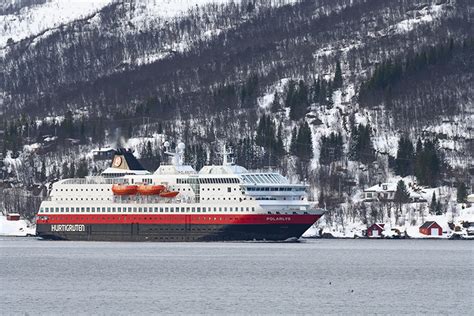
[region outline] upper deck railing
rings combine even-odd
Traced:
[[[128,180],[124,178],[108,178],[100,176],[90,176],[92,177],[67,179],[62,182],[62,184],[121,184],[128,183]]]

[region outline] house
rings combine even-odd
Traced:
[[[422,234],[429,236],[442,236],[442,227],[434,221],[426,221],[421,227],[420,225],[419,232]]]
[[[369,202],[380,201],[393,202],[395,197],[396,192],[398,183],[380,183],[364,190],[362,197],[364,202]],[[428,201],[421,195],[422,189],[415,184],[410,182],[405,182],[407,186],[407,189],[410,195],[410,201],[413,203],[424,203]]]
[[[10,221],[16,221],[20,220],[20,214],[16,213],[8,213],[7,216],[7,220]]]
[[[378,238],[382,237],[382,233],[384,229],[385,224],[381,223],[373,223],[367,230],[367,236],[370,238]]]
[[[371,187],[364,190],[363,196],[363,200],[367,202],[382,200],[389,201],[393,201],[395,194],[397,186],[397,184],[395,183],[379,183],[379,184]]]

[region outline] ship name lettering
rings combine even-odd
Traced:
[[[85,225],[80,225],[77,224],[73,225],[51,225],[51,231],[54,232],[81,232],[85,231]]]
[[[267,217],[266,220],[269,221],[291,221],[291,217]]]

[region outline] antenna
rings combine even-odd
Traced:
[[[165,154],[171,157],[171,163],[176,166],[180,166],[184,164],[184,161],[185,145],[183,142],[179,142],[175,149],[175,152],[171,152],[170,149],[170,143],[166,140],[163,145],[165,148]]]
[[[226,144],[224,144],[223,147],[223,151],[221,154],[223,157],[223,166],[234,165],[234,158],[230,156],[234,153],[233,152],[232,149],[227,150]]]

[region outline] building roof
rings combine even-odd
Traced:
[[[422,228],[429,228],[434,224],[438,226],[440,226],[434,221],[427,221],[421,226],[419,227]]]
[[[474,202],[474,194],[471,194],[467,196],[467,201],[470,202]]]
[[[383,230],[385,225],[384,223],[375,223],[370,226],[368,227],[370,228],[374,227],[375,225],[375,227],[381,229],[379,230]]]
[[[366,192],[387,192],[391,191],[395,192],[397,187],[397,183],[381,183],[376,185],[375,185],[364,190]],[[383,188],[386,187],[386,189]]]

